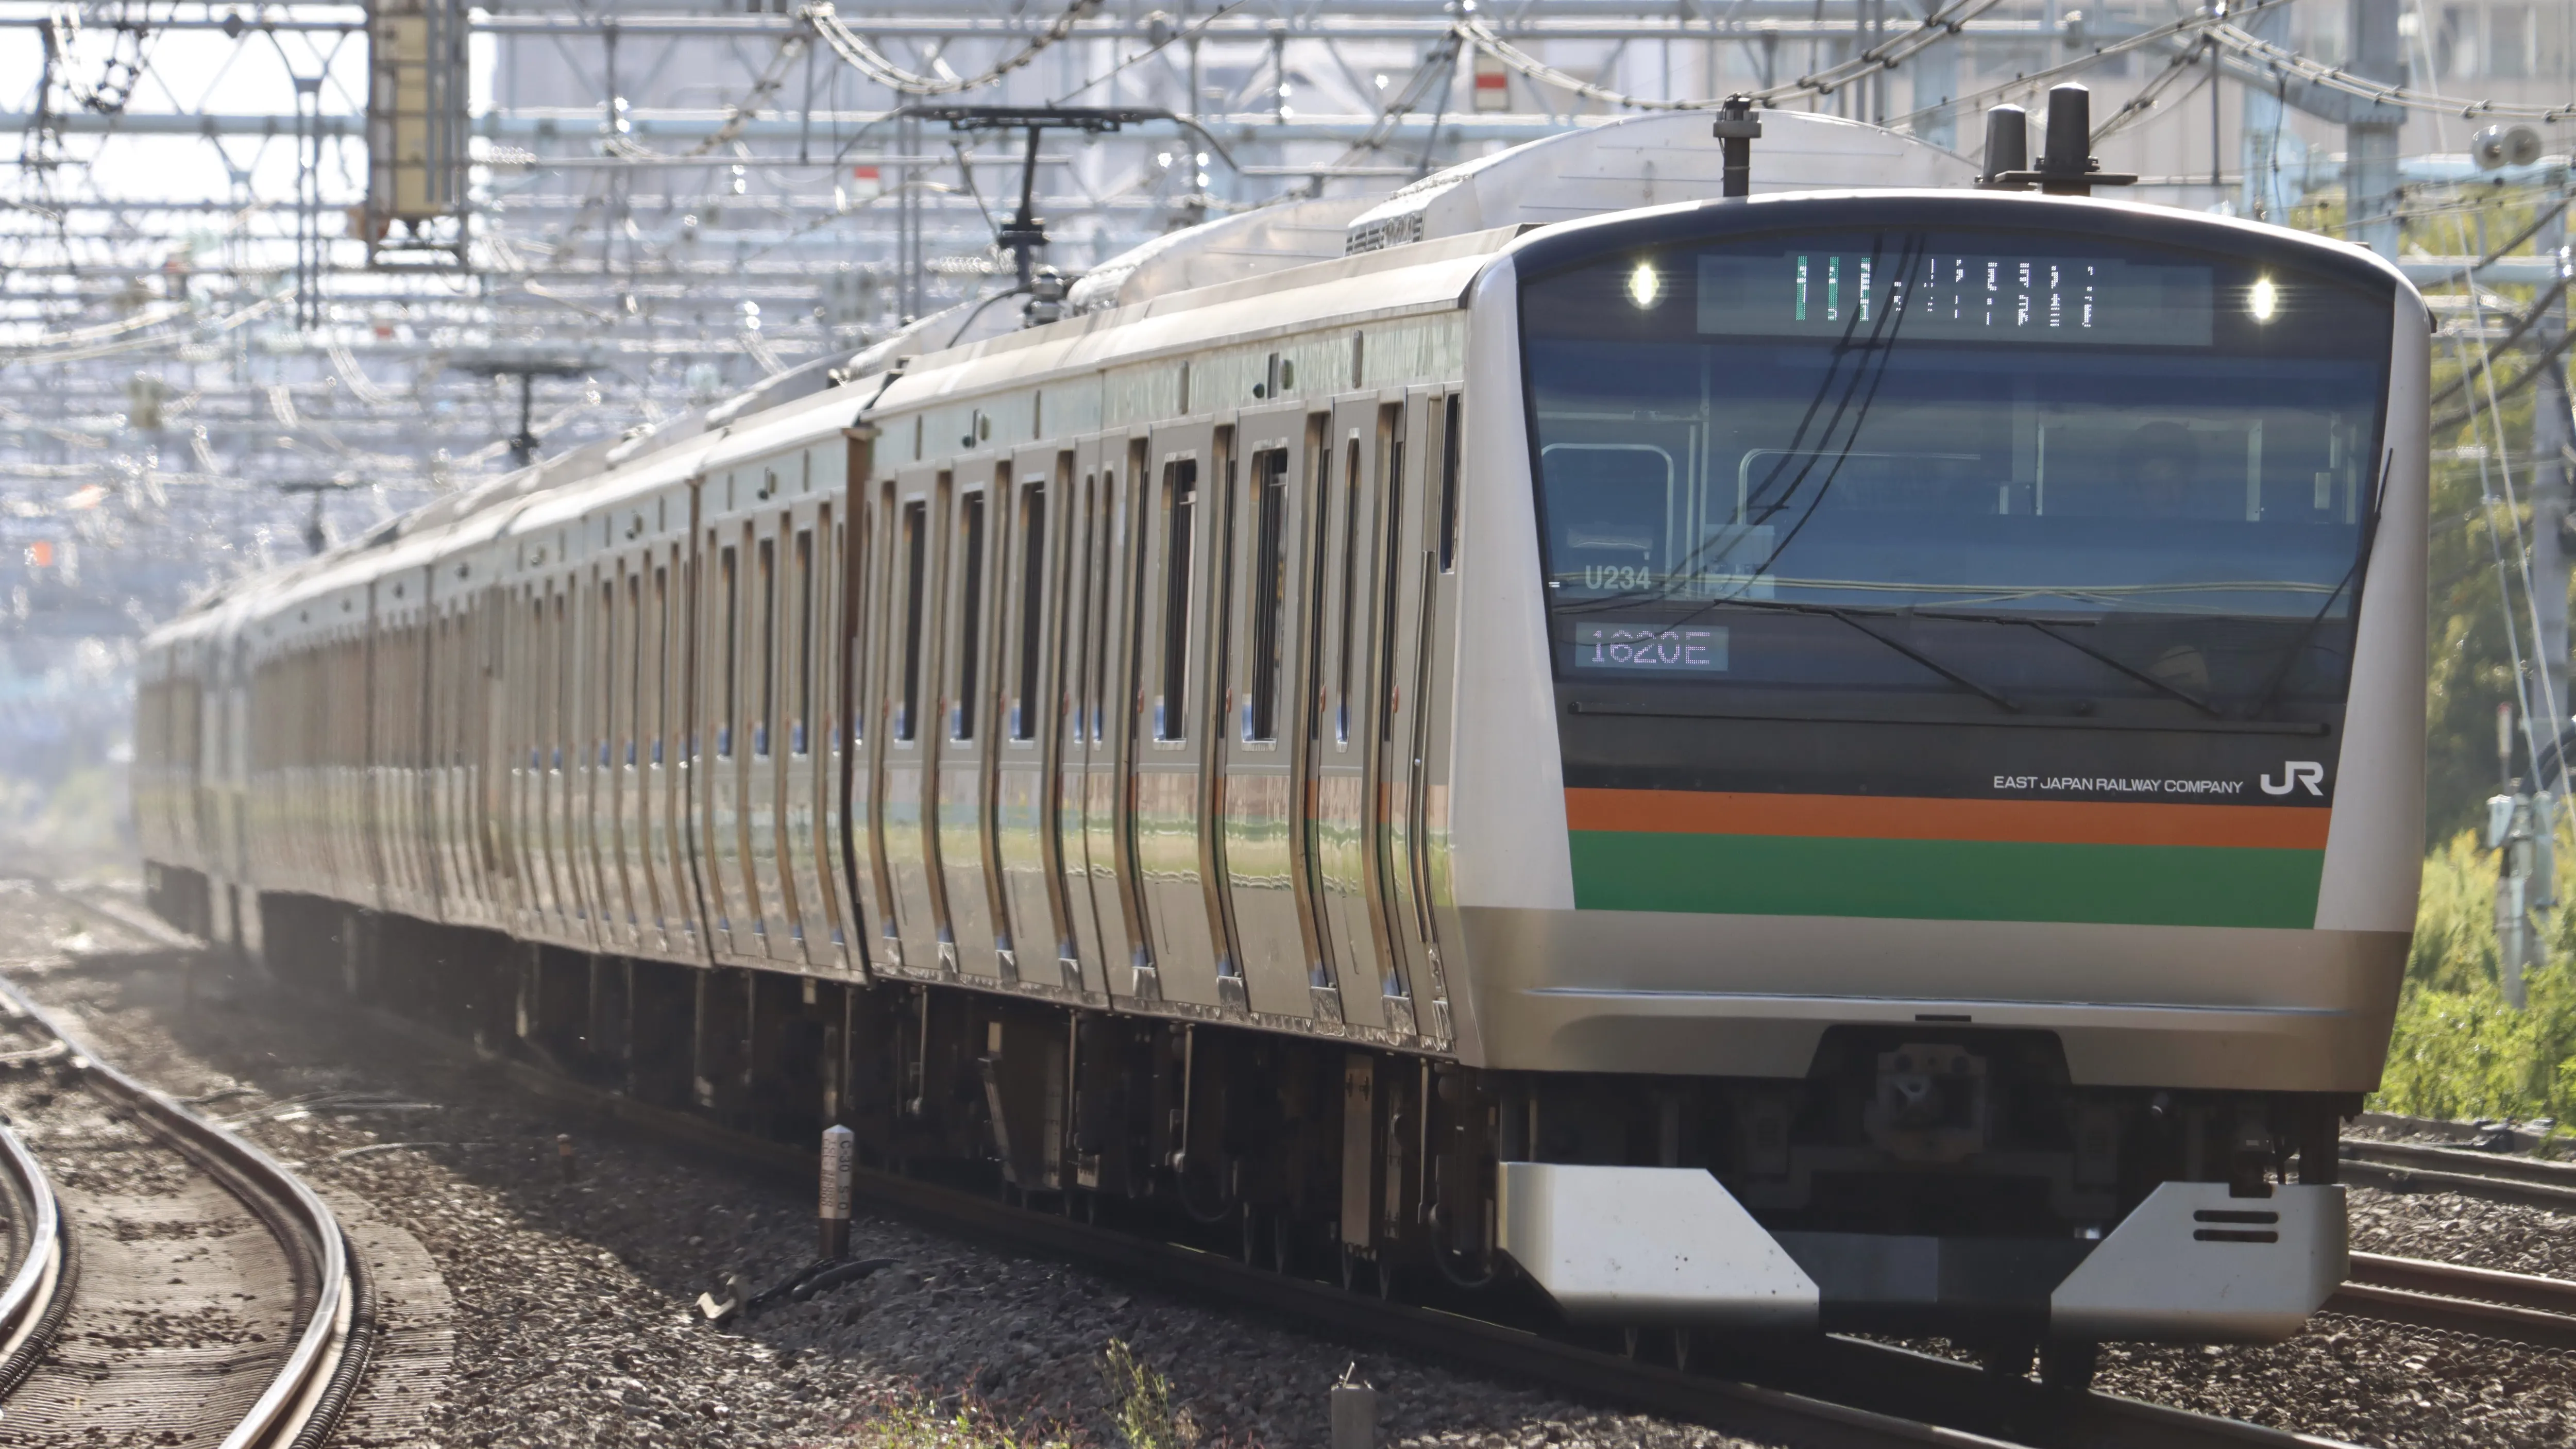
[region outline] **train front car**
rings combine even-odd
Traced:
[[[1574,1317],[1609,1323],[1933,1330],[2010,1354],[2049,1342],[2055,1375],[2082,1379],[2101,1339],[2264,1340],[2292,1334],[2344,1275],[2345,1208],[2334,1178],[2336,1123],[2377,1083],[2414,913],[2421,813],[2426,313],[2410,285],[2367,252],[2275,229],[2085,199],[1885,192],[1684,206],[1555,228],[1520,242],[1472,296],[1471,396],[1520,399],[1526,433],[1499,407],[1469,444],[1470,552],[1456,782],[1457,893],[1472,975],[1463,1034],[1470,1058],[1502,1070],[1501,1243]]]

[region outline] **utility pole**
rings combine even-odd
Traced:
[[[2544,726],[2532,732],[2539,748],[2551,751],[2570,725],[2568,560],[2570,551],[2570,473],[2571,415],[2565,361],[2554,354],[2565,337],[2567,325],[2563,298],[2550,304],[2527,336],[2538,360],[2532,431],[2531,513],[2537,677],[2532,681],[2532,713]],[[2555,210],[2535,238],[2538,253],[2567,275],[2565,175],[2557,176]],[[2536,761],[2534,789],[2549,789],[2555,783]]]
[[[2570,735],[2569,583],[2571,464],[2571,418],[2566,361],[2556,354],[2568,330],[2563,292],[2546,307],[2529,334],[2538,371],[2532,428],[2531,543],[2536,677],[2528,681],[2530,718],[2541,727],[2528,731],[2535,757],[2528,808],[2516,815],[2518,832],[2528,839],[2519,892],[2526,908],[2556,906],[2556,807],[2569,793],[2563,743]],[[2552,211],[2536,238],[2538,250],[2556,269],[2558,279],[2570,275],[2566,225],[2567,171],[2562,165],[2553,179]],[[2523,960],[2534,969],[2546,961],[2536,933],[2526,925],[2521,933]],[[2507,998],[2520,1006],[2521,980],[2517,977]]]
[[[2398,133],[2404,113],[2395,107],[2376,107],[2355,115],[2346,125],[2346,231],[2348,236],[2389,260],[2397,260],[2399,245]],[[2407,65],[2398,26],[2404,0],[2349,0],[2348,20],[2351,54],[2343,68],[2349,75],[2400,86],[2407,82]]]
[[[2527,1005],[2527,975],[2546,964],[2546,952],[2531,911],[2554,905],[2554,801],[2547,792],[2526,793],[2512,766],[2515,753],[2515,706],[2508,702],[2497,705],[2497,749],[2502,791],[2489,799],[2486,844],[2499,853],[2493,920],[2498,952],[2498,987],[2509,1006],[2520,1011]]]

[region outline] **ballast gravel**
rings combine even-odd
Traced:
[[[455,1304],[455,1363],[428,1417],[429,1441],[442,1446],[798,1446],[899,1444],[914,1449],[1123,1443],[1102,1361],[1113,1339],[1168,1382],[1174,1448],[1324,1444],[1330,1387],[1348,1368],[1380,1390],[1381,1443],[1398,1445],[1724,1449],[1749,1442],[1691,1425],[1611,1411],[1199,1307],[1048,1260],[1025,1259],[876,1217],[855,1222],[852,1255],[895,1260],[867,1281],[715,1329],[694,1308],[696,1297],[734,1273],[763,1288],[814,1258],[813,1199],[729,1166],[620,1134],[603,1135],[520,1100],[494,1075],[304,1014],[272,1020],[264,996],[199,969],[192,991],[176,958],[48,956],[0,964],[132,1072],[227,1119],[321,1186],[361,1198],[421,1241],[444,1275]],[[0,892],[0,938],[25,953],[82,928],[108,949],[136,946],[21,893]],[[573,1177],[560,1170],[557,1135],[573,1134]]]
[[[1720,1446],[1744,1441],[1647,1416],[1607,1412],[1368,1347],[1345,1346],[1042,1259],[1022,1258],[877,1217],[854,1223],[853,1255],[895,1260],[867,1281],[717,1329],[702,1321],[693,1300],[732,1274],[765,1287],[813,1257],[811,1196],[666,1145],[594,1129],[517,1096],[497,1075],[305,1012],[279,1020],[256,985],[226,982],[175,957],[64,958],[46,944],[83,931],[98,950],[136,945],[25,893],[0,892],[0,927],[31,959],[0,962],[43,999],[71,1007],[100,1045],[137,1073],[236,1119],[265,1146],[335,1191],[356,1195],[419,1238],[446,1277],[457,1311],[454,1366],[428,1417],[432,1443],[463,1446],[684,1445],[1122,1445],[1118,1398],[1103,1379],[1103,1355],[1116,1340],[1169,1382],[1176,1446],[1323,1445],[1328,1386],[1349,1367],[1381,1390],[1381,1443],[1426,1446]],[[2106,1391],[2386,1449],[2576,1443],[2576,1357],[2325,1314],[2292,1343],[2257,1347],[2106,1347],[2099,1386]],[[2576,1221],[2529,1208],[2353,1189],[2355,1248],[2576,1277]],[[559,1168],[557,1133],[573,1134],[573,1177]]]

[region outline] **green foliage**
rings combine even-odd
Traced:
[[[2493,854],[2480,848],[2475,835],[2464,830],[2428,856],[2424,864],[2418,916],[2407,972],[2407,985],[2450,993],[2469,993],[2482,986],[2492,988],[2498,975],[2498,947],[2493,918],[2497,866]]]
[[[919,1392],[890,1390],[866,1402],[854,1427],[858,1441],[875,1449],[1074,1449],[1080,1441],[1056,1423],[1032,1425],[1010,1420],[973,1396],[959,1396],[952,1407]]]
[[[2383,1111],[2452,1119],[2551,1117],[2561,1122],[2576,1120],[2576,906],[2541,914],[2540,923],[2551,963],[2526,981],[2528,1008],[2518,1012],[2505,1003],[2498,977],[2499,954],[2493,920],[2497,859],[2464,831],[2427,856],[2416,931],[2382,1084],[2371,1105]],[[2576,840],[2562,827],[2558,852],[2560,897],[2576,895]]]
[[[1115,1408],[1117,1433],[1128,1449],[1188,1449],[1200,1436],[1186,1409],[1175,1411],[1172,1402],[1172,1387],[1168,1379],[1143,1361],[1123,1340],[1112,1339],[1102,1359],[1102,1379]]]

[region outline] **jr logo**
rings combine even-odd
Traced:
[[[2260,786],[2267,795],[2288,795],[2303,786],[2310,795],[2321,797],[2323,793],[2320,787],[2325,775],[2324,765],[2316,762],[2290,761],[2284,763],[2282,777],[2277,784],[2268,772],[2259,779]]]

